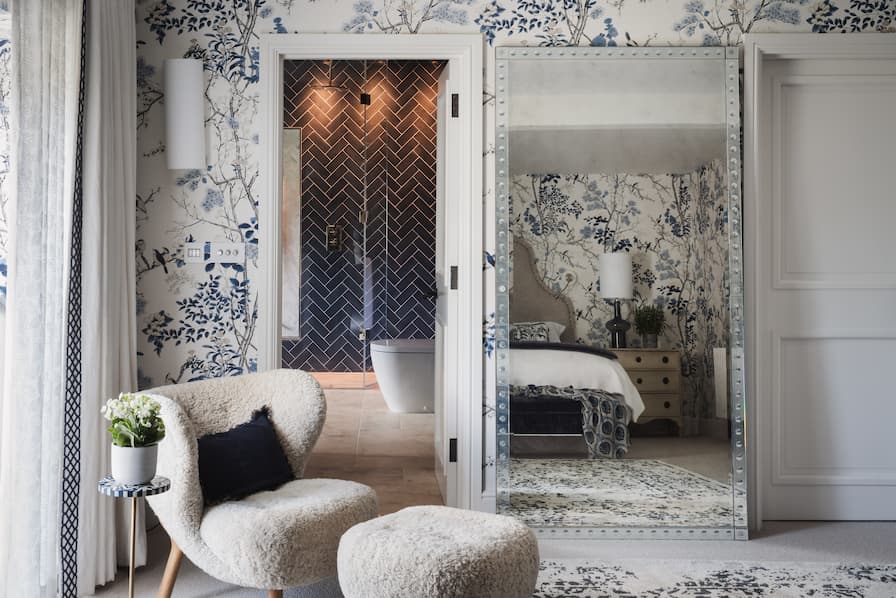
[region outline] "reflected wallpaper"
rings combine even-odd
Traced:
[[[11,140],[9,103],[11,88],[11,46],[8,39],[0,39],[0,312],[5,312],[7,284],[7,242],[8,238],[7,209],[10,195],[9,182]]]
[[[695,418],[714,416],[712,348],[728,346],[728,324],[726,282],[728,251],[726,173],[722,160],[715,160],[685,174],[611,174],[527,175],[512,177],[512,234],[522,236],[532,247],[539,272],[550,289],[568,295],[576,309],[576,335],[578,342],[601,346],[610,346],[605,322],[613,317],[611,305],[600,296],[598,258],[601,253],[625,251],[632,254],[636,298],[622,313],[631,322],[631,306],[650,304],[662,307],[666,313],[666,328],[660,339],[660,347],[681,349],[684,378],[683,415]],[[629,333],[629,347],[640,342],[633,328]]]

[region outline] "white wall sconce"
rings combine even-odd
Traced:
[[[166,116],[166,158],[167,168],[172,170],[187,169],[206,170],[205,135],[204,84],[203,61],[196,59],[166,59],[164,72]]]

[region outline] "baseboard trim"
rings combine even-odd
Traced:
[[[729,423],[727,419],[713,418],[704,418],[700,420],[700,428],[701,436],[704,436],[720,440],[727,440],[729,437]]]

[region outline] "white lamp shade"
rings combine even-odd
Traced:
[[[629,299],[633,297],[632,261],[630,254],[622,252],[616,253],[604,253],[599,256],[600,293],[603,298],[610,299]]]
[[[166,160],[168,169],[206,169],[205,140],[204,80],[203,61],[195,59],[167,59],[165,63],[164,81],[165,85],[166,129]]]

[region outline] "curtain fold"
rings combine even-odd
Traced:
[[[96,481],[108,474],[110,439],[99,410],[104,401],[123,391],[136,391],[135,197],[136,192],[136,41],[134,0],[90,0],[87,22],[87,47],[83,153],[83,199],[82,292],[81,296],[82,326],[81,478],[78,556],[78,594],[88,594],[115,576],[117,553],[127,562],[129,526],[116,524],[115,508],[129,508],[128,501],[116,501],[97,494]],[[137,565],[145,563],[145,534],[141,516],[138,522]],[[129,522],[128,517],[119,517],[122,523]]]
[[[80,0],[17,0],[11,4],[12,84],[12,181],[8,212],[8,285],[3,386],[0,407],[0,596],[54,596],[60,591],[63,433],[68,293],[77,139],[82,4]]]
[[[0,407],[0,596],[37,596],[92,594],[96,586],[114,578],[118,555],[126,555],[128,526],[117,523],[118,502],[98,494],[95,483],[108,472],[110,442],[99,410],[105,399],[136,388],[135,229],[136,165],[136,45],[134,0],[90,0],[86,20],[82,22],[82,0],[18,0],[11,5],[13,58],[12,179],[9,215],[7,320]],[[137,564],[145,563],[145,534],[138,538]]]

